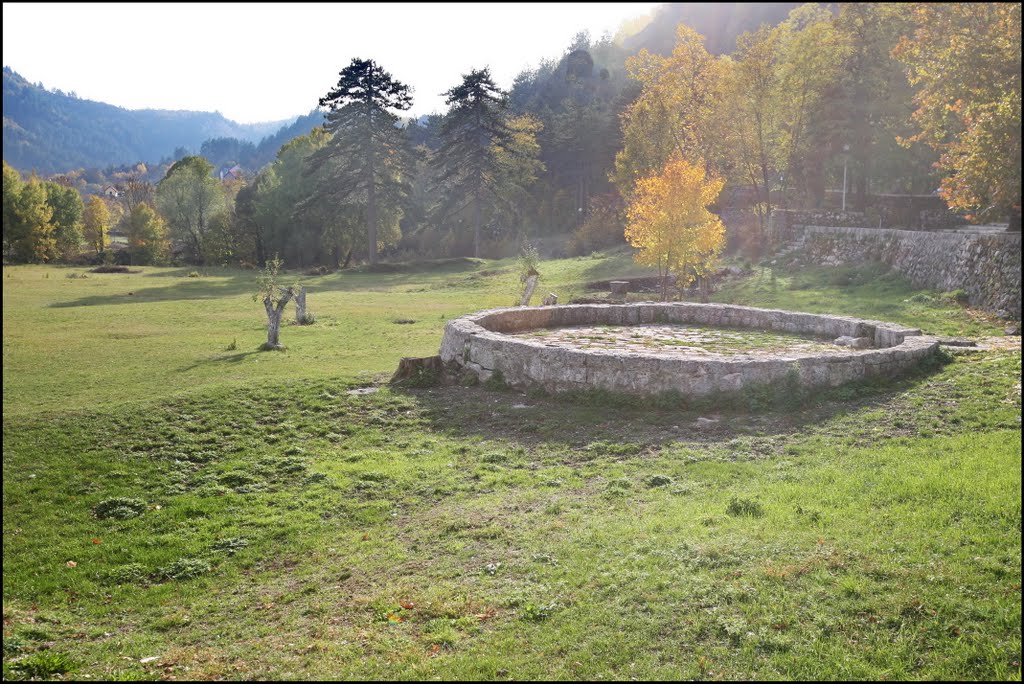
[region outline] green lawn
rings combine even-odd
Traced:
[[[1021,588],[1020,350],[960,353],[911,377],[824,392],[809,401],[750,412],[724,406],[685,411],[665,401],[634,402],[598,394],[567,398],[475,387],[387,388],[363,396],[348,391],[384,381],[402,357],[436,354],[445,319],[516,300],[515,263],[462,261],[385,273],[349,273],[303,278],[317,324],[283,328],[284,353],[254,351],[265,338],[262,307],[252,301],[255,273],[213,270],[188,279],[189,268],[67,278],[82,269],[13,266],[4,269],[4,677],[247,679],[383,678],[390,679],[740,679],[1020,679]],[[994,322],[889,277],[812,269],[793,275],[764,271],[724,286],[715,298],[738,303],[867,316],[947,334],[998,334]],[[576,297],[587,281],[639,273],[621,254],[541,263],[541,290]]]

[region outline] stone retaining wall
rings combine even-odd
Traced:
[[[920,331],[886,323],[851,318],[724,305],[680,303],[647,303],[619,305],[576,305],[534,308],[509,308],[484,311],[448,322],[439,354],[444,362],[458,364],[485,381],[497,371],[512,387],[538,386],[553,392],[587,389],[600,389],[635,394],[656,394],[673,390],[688,396],[699,396],[781,381],[794,373],[804,387],[829,387],[877,375],[888,376],[899,374],[938,350],[938,340],[920,335]],[[639,352],[632,350],[555,348],[530,339],[512,338],[507,335],[539,328],[585,325],[633,325],[646,323],[704,324],[712,327],[744,327],[833,338],[841,336],[870,337],[876,348],[826,355],[799,353],[731,356],[711,359],[681,356],[677,353]]]
[[[1021,233],[969,232],[929,232],[849,227],[827,227],[810,225],[796,228],[805,253],[812,261],[826,264],[859,263],[875,260],[886,263],[917,287],[941,291],[964,290],[972,306],[992,311],[1004,311],[1008,316],[1019,320],[1021,315]]]

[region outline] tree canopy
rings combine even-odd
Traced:
[[[941,152],[938,166],[944,173],[940,193],[952,207],[969,211],[983,218],[1020,216],[1021,182],[1021,5],[1017,3],[915,3],[909,8],[915,30],[901,38],[892,54],[906,65],[910,83],[919,87],[913,98],[917,107],[912,116],[920,130],[906,141],[923,140]]]

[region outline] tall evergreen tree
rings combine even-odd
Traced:
[[[355,58],[341,72],[337,85],[319,101],[320,106],[329,108],[324,128],[334,136],[325,147],[311,155],[308,174],[324,171],[309,202],[324,202],[339,205],[354,203],[363,205],[367,231],[369,263],[377,263],[378,237],[378,218],[382,211],[391,213],[405,201],[410,192],[409,183],[414,170],[415,154],[403,133],[396,125],[398,117],[389,110],[407,111],[412,105],[411,88],[395,79],[374,61]]]
[[[444,93],[450,109],[441,127],[441,146],[432,159],[432,164],[438,173],[437,182],[443,198],[440,208],[441,217],[448,216],[472,205],[474,257],[480,257],[480,238],[484,206],[488,199],[499,199],[497,190],[499,163],[498,152],[509,145],[511,134],[505,119],[507,95],[495,85],[487,68],[473,71],[463,77],[463,82]]]

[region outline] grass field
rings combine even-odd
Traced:
[[[4,502],[4,678],[181,679],[547,679],[1021,679],[1021,355],[1018,349],[954,354],[911,377],[840,389],[755,410],[630,401],[600,393],[561,398],[481,387],[390,388],[382,384],[402,357],[436,354],[446,319],[514,301],[518,284],[514,262],[467,261],[302,278],[318,323],[282,329],[286,353],[256,351],[266,334],[253,272],[147,268],[138,274],[93,274],[57,267],[6,267],[3,280]],[[996,335],[996,322],[870,269],[809,269],[789,275],[764,270],[727,284],[715,295],[720,301],[872,317],[947,335]],[[541,263],[541,288],[568,302],[588,281],[640,273],[620,254]]]

